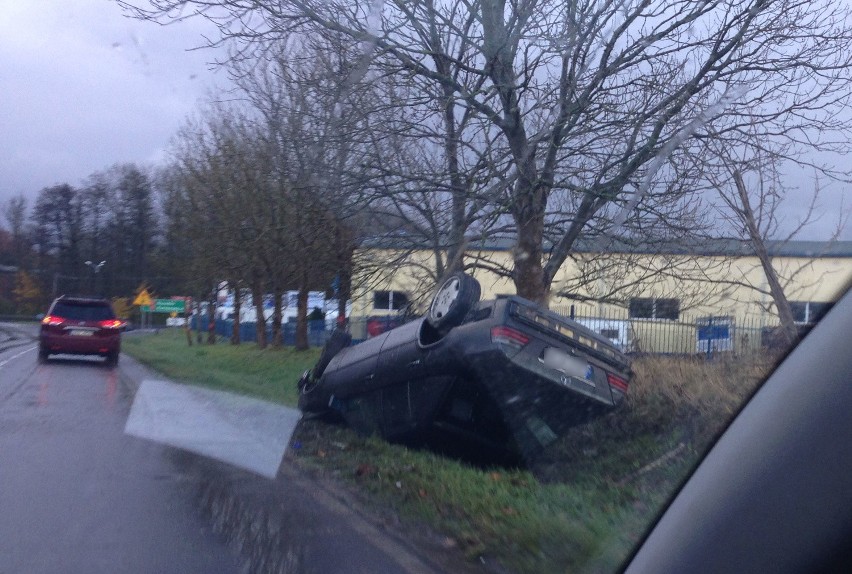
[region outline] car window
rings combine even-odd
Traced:
[[[98,321],[114,319],[115,315],[110,307],[101,303],[87,303],[81,302],[77,303],[63,302],[57,302],[51,311],[51,315],[71,320],[86,321]]]

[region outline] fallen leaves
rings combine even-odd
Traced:
[[[370,476],[376,473],[377,469],[373,466],[367,463],[362,463],[356,468],[355,473],[355,477],[365,477]]]

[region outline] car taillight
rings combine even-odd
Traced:
[[[46,315],[42,320],[42,325],[57,326],[64,324],[64,319],[60,317],[56,316]]]
[[[497,326],[491,328],[491,338],[492,342],[510,346],[516,349],[520,349],[529,342],[529,337],[514,329],[504,326]]]
[[[628,384],[626,380],[618,376],[608,372],[607,374],[607,378],[609,385],[615,388],[623,393],[626,393],[628,389]]]
[[[99,323],[99,327],[106,329],[117,329],[122,328],[123,322],[119,320],[104,320]]]

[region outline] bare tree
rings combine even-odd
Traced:
[[[268,160],[268,184],[265,188],[266,214],[276,220],[271,226],[267,269],[272,285],[276,316],[273,325],[280,324],[281,297],[285,288],[299,291],[297,313],[296,348],[307,349],[307,303],[309,290],[326,290],[337,275],[344,292],[348,292],[354,239],[348,223],[357,212],[349,179],[360,154],[358,133],[363,131],[367,94],[362,90],[341,89],[339,77],[353,74],[350,57],[338,44],[324,41],[308,42],[288,41],[280,54],[247,67],[236,63],[232,69],[235,80],[256,116],[257,151]]]
[[[745,278],[729,278],[725,282],[746,286],[770,296],[779,319],[784,343],[792,348],[799,340],[799,333],[785,287],[805,267],[778,269],[774,263],[770,247],[784,244],[793,239],[806,227],[817,219],[816,207],[819,196],[819,176],[814,176],[814,188],[810,195],[808,207],[794,226],[785,232],[781,228],[779,211],[792,188],[783,182],[782,170],[785,165],[788,172],[800,169],[796,162],[790,161],[788,154],[765,140],[753,139],[738,146],[726,145],[719,141],[707,141],[707,154],[704,158],[706,175],[719,200],[717,211],[720,220],[727,224],[721,227],[744,241],[757,259],[766,282],[766,287],[747,282]],[[836,239],[842,231],[844,217],[842,213],[831,239]]]
[[[22,194],[9,199],[4,206],[3,215],[8,226],[8,230],[11,236],[12,248],[12,260],[14,265],[19,266],[23,266],[26,250],[27,252],[26,237],[27,205],[26,199]]]
[[[581,236],[591,227],[617,229],[630,222],[629,215],[656,198],[653,191],[676,167],[679,151],[710,135],[736,141],[744,125],[757,125],[764,136],[825,150],[847,139],[838,112],[848,106],[850,47],[849,8],[845,4],[804,0],[711,0],[563,1],[445,0],[399,1],[287,0],[269,2],[249,0],[151,0],[149,8],[131,7],[137,16],[163,20],[198,12],[220,25],[223,41],[236,40],[234,54],[245,57],[274,48],[275,42],[293,30],[346,36],[376,63],[387,64],[443,87],[437,101],[450,102],[488,122],[506,153],[509,170],[502,184],[502,204],[515,226],[514,279],[519,295],[546,303],[553,280]],[[546,243],[546,226],[558,191],[571,196],[572,209],[550,248]],[[472,84],[461,79],[460,72],[478,79]],[[657,198],[668,204],[677,197]]]
[[[243,119],[232,110],[213,106],[207,111],[205,120],[187,123],[176,139],[174,151],[173,183],[169,188],[168,213],[170,217],[169,232],[181,243],[190,246],[189,251],[179,254],[188,261],[193,274],[200,279],[197,284],[199,297],[203,299],[224,280],[239,290],[244,279],[255,291],[255,303],[258,307],[258,344],[265,347],[265,328],[263,310],[263,299],[265,274],[258,271],[262,266],[262,255],[258,239],[264,237],[265,224],[263,199],[258,189],[266,180],[253,151],[253,134]]]
[[[282,345],[282,298],[287,289],[299,290],[297,348],[307,348],[307,291],[327,288],[335,275],[351,276],[351,254],[354,242],[343,221],[347,203],[345,169],[352,148],[349,115],[357,116],[358,107],[338,94],[328,62],[292,54],[290,58],[271,59],[252,68],[233,67],[242,100],[228,105],[211,105],[204,120],[188,123],[178,138],[174,154],[180,182],[176,199],[184,228],[183,236],[193,242],[191,257],[199,273],[207,278],[207,286],[225,278],[236,291],[248,284],[256,311],[259,346],[266,346],[265,295],[271,293],[273,301],[272,346]],[[328,57],[327,53],[312,51],[315,56]]]

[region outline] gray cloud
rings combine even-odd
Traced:
[[[50,0],[0,0],[0,183],[0,202],[20,193],[32,198],[41,188],[61,182],[77,184],[93,172],[119,162],[151,163],[160,159],[173,133],[215,82],[224,83],[224,76],[212,73],[208,64],[214,55],[207,50],[189,51],[203,43],[202,33],[211,31],[201,20],[166,26],[126,19],[116,4],[102,0],[76,0],[67,3]]]
[[[208,63],[216,55],[208,50],[191,50],[204,44],[203,34],[215,36],[213,26],[199,18],[166,27],[125,18],[117,4],[106,0],[0,0],[0,204],[20,193],[32,198],[44,187],[59,183],[79,184],[91,173],[124,161],[145,165],[159,162],[179,126],[216,84],[225,84],[224,74],[213,74]],[[843,196],[848,196],[847,185],[825,182],[818,211],[825,215],[802,234],[802,238],[823,239],[835,227]],[[794,174],[792,180],[800,183],[784,204],[785,228],[791,228],[804,210],[814,182],[807,174]],[[852,240],[852,226],[847,226],[842,238]],[[848,198],[843,205],[847,211],[852,204]]]

